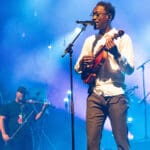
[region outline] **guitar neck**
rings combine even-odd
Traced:
[[[124,33],[124,31],[122,30],[120,30],[112,36],[112,40],[117,39],[117,38],[122,36]],[[100,49],[95,55],[96,58],[102,51],[108,51],[108,48],[107,50],[106,45],[103,45]]]

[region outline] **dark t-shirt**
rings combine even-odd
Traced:
[[[4,116],[6,117],[5,124],[6,132],[10,137],[15,135],[15,139],[17,137],[28,135],[31,133],[31,129],[32,123],[34,120],[36,113],[35,115],[35,111],[33,105],[25,103],[23,103],[21,104],[14,101],[14,102],[7,104],[6,104],[2,107],[1,107],[0,111],[0,115]]]

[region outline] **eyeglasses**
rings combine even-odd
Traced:
[[[108,13],[91,13],[90,16],[94,17],[94,16],[98,17],[102,17],[106,15],[108,15]]]

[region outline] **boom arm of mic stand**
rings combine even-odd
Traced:
[[[86,30],[87,25],[83,25],[82,29],[81,30],[74,39],[67,47],[64,52],[64,55],[63,53],[61,57],[63,57],[68,53],[72,53],[73,52],[72,49],[74,43],[80,35],[82,32]]]
[[[150,60],[149,58],[148,60],[143,63],[143,64],[138,67],[137,66],[137,70],[144,67],[144,65],[148,63]]]

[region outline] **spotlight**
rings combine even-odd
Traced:
[[[132,117],[128,117],[127,119],[127,123],[132,123],[133,122],[133,118]]]
[[[66,96],[64,99],[64,103],[68,103],[69,101],[69,100]]]
[[[133,140],[134,139],[134,135],[133,134],[129,132],[128,135],[129,140]]]
[[[53,47],[50,45],[48,45],[48,49],[51,49]]]
[[[68,110],[68,106],[71,99],[71,91],[69,89],[67,92],[67,95],[64,99],[64,101],[65,109]]]
[[[78,34],[81,30],[81,28],[77,27],[76,27],[74,31],[75,34]]]
[[[71,91],[69,90],[68,89],[67,94],[69,101],[71,100]]]
[[[67,111],[68,108],[69,100],[66,96],[64,99],[65,110],[66,109]]]

